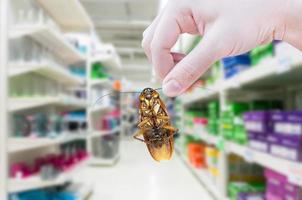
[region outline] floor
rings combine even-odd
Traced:
[[[195,177],[190,172],[178,157],[174,155],[172,160],[158,163],[152,160],[144,144],[136,142],[126,141],[128,142],[122,142],[121,151],[122,153],[119,162],[113,167],[91,167],[84,170],[79,175],[79,179],[88,183],[92,183],[94,188],[94,194],[91,200],[173,200],[183,200],[187,199],[194,200],[212,200],[212,199]]]

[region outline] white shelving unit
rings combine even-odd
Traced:
[[[214,99],[220,101],[220,109],[224,109],[228,100],[234,98],[251,99],[259,97],[263,93],[271,94],[278,93],[283,94],[282,97],[287,98],[286,94],[301,88],[299,83],[302,81],[301,75],[302,71],[302,53],[298,51],[292,51],[291,54],[287,53],[287,55],[282,57],[275,57],[264,60],[256,66],[251,67],[229,79],[225,80],[219,80],[212,86],[207,89],[202,89],[198,88],[194,91],[184,95],[181,98],[182,105],[184,110],[194,103],[206,103],[210,100]],[[248,145],[244,146],[226,140],[219,136],[214,136],[200,130],[192,130],[184,128],[185,134],[191,134],[209,144],[219,147],[223,146],[219,160],[220,160],[219,169],[221,176],[218,184],[215,186],[205,178],[202,172],[191,167],[193,172],[209,190],[213,194],[217,194],[216,199],[226,199],[227,193],[228,165],[227,156],[230,154],[236,154],[243,158],[248,162],[255,163],[274,170],[287,176],[289,181],[297,185],[302,186],[302,163],[295,162],[276,157],[272,155],[252,149]],[[185,157],[180,152],[182,159],[189,165]]]
[[[47,63],[28,63],[24,64],[16,63],[10,63],[9,66],[9,77],[14,77],[27,74],[30,73],[35,73],[58,82],[69,86],[76,86],[84,84],[85,79],[76,76],[74,75],[68,70],[63,67],[54,65],[55,64]]]
[[[52,180],[42,180],[38,175],[29,177],[24,179],[17,179],[9,178],[9,164],[11,164],[12,160],[21,158],[27,161],[35,158],[33,154],[42,154],[58,150],[60,145],[64,144],[77,140],[87,140],[88,133],[82,132],[65,133],[55,138],[16,138],[12,136],[8,120],[12,114],[19,113],[35,112],[41,110],[46,111],[44,107],[51,112],[56,112],[58,108],[62,111],[69,111],[81,109],[85,110],[87,106],[87,100],[72,96],[67,92],[69,87],[82,87],[86,82],[85,78],[80,78],[76,75],[72,74],[67,67],[55,63],[65,63],[62,65],[72,65],[81,63],[87,67],[87,56],[79,52],[67,39],[64,34],[69,31],[80,31],[89,35],[93,28],[92,22],[79,0],[69,0],[65,1],[55,0],[37,0],[32,2],[37,4],[37,9],[44,9],[47,13],[57,24],[59,28],[51,27],[47,25],[36,24],[30,25],[29,21],[24,25],[12,25],[9,16],[8,12],[15,8],[15,4],[28,3],[25,1],[13,1],[5,0],[0,2],[0,21],[0,52],[1,90],[3,94],[0,99],[1,109],[2,107],[0,122],[3,134],[0,134],[0,186],[0,200],[8,200],[8,194],[65,184],[68,181],[73,181],[74,176],[87,165],[88,160],[78,163],[71,169],[65,172],[61,172],[60,175]],[[56,96],[50,93],[43,96],[8,98],[8,81],[13,78],[23,77],[30,74],[34,74],[48,80],[52,84],[54,81],[53,87],[60,87],[64,93]],[[8,52],[10,41],[25,37],[36,42],[49,54],[55,55],[50,57],[55,62],[50,62],[48,57],[41,61],[30,61],[22,63],[9,60]],[[84,200],[91,191],[86,188],[83,192],[78,194],[80,199]],[[24,52],[32,50],[28,47]],[[22,9],[28,9],[25,5]]]
[[[90,18],[80,2],[81,1],[75,0],[63,0],[65,1],[57,0],[36,0],[53,18],[65,31],[89,31],[93,28],[93,24]]]
[[[10,98],[9,109],[10,112],[14,112],[31,109],[46,106],[51,106],[62,107],[66,110],[71,110],[82,109],[86,108],[86,104],[87,105],[85,100],[81,100],[73,97],[33,97],[21,97],[19,98]]]
[[[180,149],[176,148],[176,150],[178,154],[181,159],[186,165],[190,170],[198,179],[213,197],[213,199],[222,200],[227,200],[227,198],[217,191],[217,187],[218,187],[216,184],[205,171],[201,169],[197,169],[193,167],[192,167],[187,158]]]
[[[25,36],[29,36],[30,37],[45,47],[49,49],[64,60],[69,63],[74,63],[85,60],[85,56],[75,49],[72,45],[67,42],[63,35],[57,31],[54,30],[54,29],[44,25],[35,25],[31,26],[25,25],[27,26],[19,26],[13,27],[11,31],[10,32],[10,38],[13,39]]]
[[[109,93],[113,91],[112,81],[108,79],[91,79],[91,73],[92,63],[99,62],[110,71],[115,71],[121,68],[121,63],[120,58],[117,53],[113,45],[109,44],[101,44],[102,48],[100,51],[92,52],[89,56],[88,62],[87,79],[87,93],[89,105],[93,105],[87,108],[87,118],[89,130],[89,136],[87,142],[88,150],[92,156],[89,162],[90,165],[113,165],[117,162],[119,157],[119,153],[112,158],[108,159],[99,158],[93,155],[93,141],[99,139],[104,136],[109,135],[115,134],[120,131],[120,127],[115,127],[114,129],[106,131],[95,130],[94,121],[95,117],[99,117],[105,115],[114,109],[111,105],[105,104],[100,103],[96,105],[95,104],[96,99],[92,99],[93,90],[102,90],[106,89]]]
[[[86,166],[88,161],[81,161],[83,162],[79,163],[71,169],[66,172],[61,173],[60,175],[52,180],[42,180],[40,176],[33,176],[28,178],[20,179],[10,179],[9,182],[9,192],[12,193],[20,192],[25,191],[36,189],[49,187],[59,185],[61,185],[67,182],[67,181],[71,181],[74,176],[82,169]]]
[[[103,158],[93,158],[89,160],[89,165],[96,166],[111,166],[115,164],[116,164],[120,157],[120,154],[115,155],[113,158],[107,158],[109,159]]]
[[[88,133],[65,133],[55,138],[12,138],[8,139],[8,145],[9,143],[8,152],[11,153],[23,151],[40,148],[52,146],[66,143],[80,139],[86,139],[88,135],[86,134]]]
[[[92,138],[97,137],[100,137],[113,134],[119,131],[120,131],[120,127],[117,127],[111,130],[97,131],[95,131],[88,135]]]

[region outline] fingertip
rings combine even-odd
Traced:
[[[164,82],[163,86],[163,90],[164,94],[170,97],[174,97],[180,94],[182,90],[182,86],[181,85],[177,80],[173,79],[172,79],[170,80],[169,80],[165,82]]]

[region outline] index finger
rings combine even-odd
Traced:
[[[155,69],[156,74],[163,80],[165,77],[174,66],[175,65],[174,61],[173,56],[171,53],[171,49],[177,41],[178,38],[181,33],[181,31],[176,19],[168,14],[165,14],[161,19],[159,22],[154,35],[153,39],[151,43],[151,50],[152,60],[153,66]]]

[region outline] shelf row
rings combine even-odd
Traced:
[[[78,62],[83,61],[87,58],[83,55],[65,39],[63,35],[47,26],[43,25],[23,25],[25,26],[18,25],[20,26],[12,27],[12,28],[9,34],[11,39],[21,38],[19,37],[27,36],[31,38],[52,51],[58,56],[70,64]]]
[[[66,143],[76,140],[82,139],[86,139],[88,135],[87,133],[64,133],[59,136],[55,138],[29,138],[31,137],[25,138],[9,138],[8,141],[8,152],[10,153],[21,152],[27,150],[35,149],[37,148],[46,147],[63,144]]]
[[[52,180],[42,180],[40,176],[36,175],[28,178],[23,179],[19,179],[11,178],[9,181],[9,186],[8,190],[10,193],[14,193],[26,191],[36,189],[50,187],[58,185],[62,185],[67,182],[73,179],[74,176],[82,169],[86,166],[89,161],[90,160],[85,160],[80,163],[76,164],[73,168],[66,172],[61,173],[58,177]]]
[[[212,135],[206,133],[198,134],[201,140],[205,141],[210,144],[218,146],[228,153],[232,153],[240,156],[246,160],[247,162],[256,163],[262,166],[273,170],[287,176],[290,182],[297,185],[302,186],[302,163],[291,161],[276,157],[266,153],[255,150],[247,146],[237,144],[233,142],[227,141],[220,137]]]
[[[64,109],[69,110],[83,109],[85,108],[87,104],[86,100],[81,99],[73,97],[62,97],[58,96],[58,97],[47,96],[45,97],[29,97],[11,98],[9,99],[9,103],[8,110],[11,112],[16,112],[24,110],[36,108],[46,106],[51,106],[49,105],[60,107],[64,107]]]
[[[289,57],[285,61],[281,59],[276,57],[267,59],[257,65],[243,71],[231,78],[224,80],[219,80],[212,86],[204,88],[196,88],[193,92],[182,95],[181,99],[185,105],[201,100],[205,100],[213,98],[218,97],[220,91],[227,91],[243,89],[268,89],[274,86],[285,86],[289,84],[294,84],[302,80],[300,75],[302,72],[302,54],[294,54]]]
[[[57,0],[36,0],[53,18],[60,26],[64,31],[89,31],[93,28],[93,24],[88,14],[79,0],[63,0],[65,1]]]
[[[88,164],[94,166],[111,166],[117,163],[117,162],[120,158],[120,154],[119,153],[117,154],[112,158],[103,158],[93,157],[90,159],[89,160]]]
[[[218,191],[216,183],[209,177],[205,171],[201,169],[197,169],[193,167],[192,166],[189,162],[188,159],[178,147],[176,145],[176,151],[181,159],[186,165],[190,170],[198,179],[204,186],[209,192],[211,200],[213,199],[222,200],[226,200],[227,198],[222,196]]]
[[[22,64],[18,63],[10,63],[9,66],[9,77],[14,77],[30,73],[35,73],[47,78],[54,80],[65,85],[72,86],[74,86],[83,85],[85,82],[84,78],[82,78],[71,73],[69,70],[59,66],[55,66],[49,63],[26,63]]]
[[[101,130],[97,131],[97,130],[94,131],[90,134],[89,135],[91,138],[105,136],[114,134],[119,131],[121,131],[119,130],[121,129],[119,125],[118,127],[116,127],[110,130]]]

